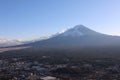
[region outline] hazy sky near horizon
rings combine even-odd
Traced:
[[[0,0],[0,38],[17,39],[34,39],[44,36],[50,35],[58,32],[64,29],[80,24],[87,26],[87,27],[97,31],[100,32],[113,35],[120,35],[120,0]]]

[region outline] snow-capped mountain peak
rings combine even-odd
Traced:
[[[62,33],[61,32],[61,36],[72,36],[73,37],[78,36],[91,35],[97,35],[101,33],[98,33],[82,25],[77,25],[74,27],[69,29]]]
[[[77,26],[73,27],[73,29],[78,29],[78,30],[82,28],[88,28],[83,25],[75,25]]]
[[[80,30],[79,32],[79,27],[74,27],[76,28],[69,29],[62,34],[64,36],[80,36],[84,35]]]

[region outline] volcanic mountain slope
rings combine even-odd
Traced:
[[[18,54],[19,52],[21,56],[21,53],[23,53],[27,55],[34,54],[34,55],[37,54],[37,55],[43,53],[45,54],[56,53],[54,54],[59,53],[63,53],[70,54],[70,53],[74,54],[76,53],[78,55],[82,55],[86,56],[87,55],[92,56],[90,55],[95,56],[99,56],[98,54],[104,55],[102,56],[104,57],[106,55],[112,55],[110,56],[114,55],[116,56],[120,55],[120,48],[119,50],[120,44],[120,37],[116,36],[107,35],[97,32],[86,27],[82,25],[78,25],[74,27],[69,29],[62,33],[55,35],[48,39],[40,41],[38,41],[31,43],[18,46],[15,47],[28,47],[26,50],[26,48],[22,50],[15,51],[9,52],[10,51],[6,52],[11,54],[13,53]]]
[[[103,47],[108,46],[119,46],[120,44],[120,37],[107,35],[100,33],[97,32],[87,28],[88,27],[86,27],[82,25],[78,25],[74,27],[70,29],[69,29],[62,33],[54,36],[48,39],[41,41],[39,41],[32,43],[24,45],[25,46],[38,47],[53,48],[73,48],[88,47],[98,47],[105,46]]]

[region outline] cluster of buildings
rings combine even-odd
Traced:
[[[51,76],[51,75],[47,67],[43,67],[43,64],[40,64],[36,61],[31,62],[27,61],[21,61],[21,59],[13,58],[14,59],[4,60],[0,60],[0,80],[60,80],[55,77]]]
[[[13,59],[8,59],[0,60],[0,80],[120,80],[120,64],[118,63],[114,63],[112,64],[108,62],[107,63],[103,63],[103,62],[99,60],[99,61],[97,60],[93,62],[91,60],[90,62],[82,61],[78,63],[74,64],[76,63],[69,62],[65,64],[47,64],[41,63],[37,61],[26,61],[21,58],[11,58]]]

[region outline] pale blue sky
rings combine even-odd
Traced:
[[[34,39],[44,36],[56,33],[64,29],[80,24],[87,26],[87,27],[100,32],[108,34],[116,35],[120,35],[120,0],[0,0],[0,38],[17,39]]]

